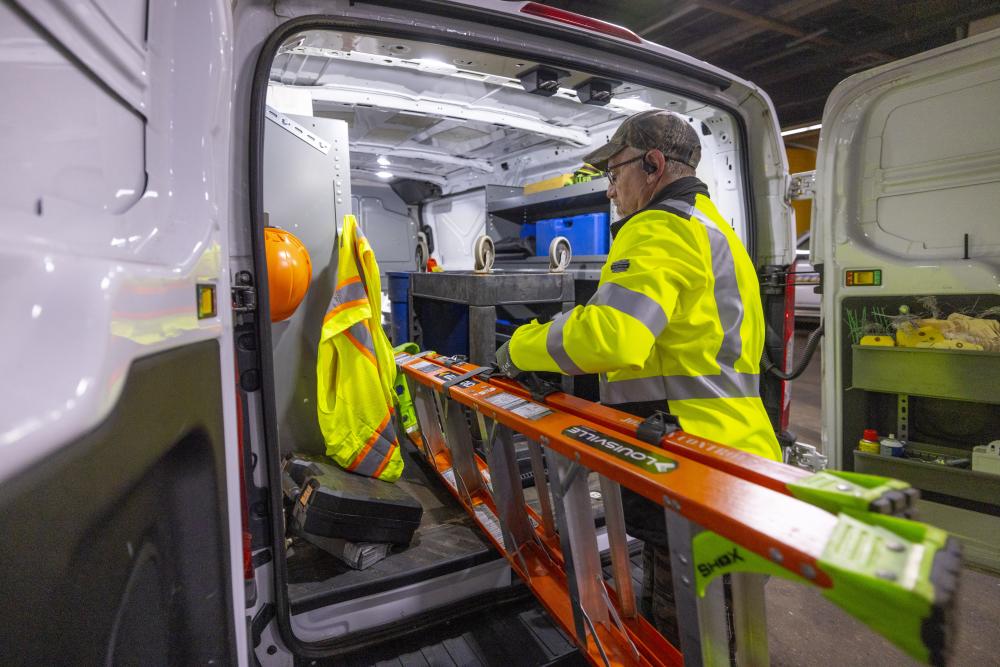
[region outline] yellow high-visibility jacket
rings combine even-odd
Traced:
[[[609,406],[662,401],[664,409],[677,416],[684,431],[779,461],[780,449],[759,394],[759,367],[764,341],[764,320],[755,268],[741,242],[702,190],[690,198],[661,200],[634,214],[618,228],[593,299],[543,324],[534,321],[517,329],[508,347],[514,364],[522,370],[551,371],[567,374],[600,373],[601,402]]]
[[[393,421],[394,389],[396,370],[392,348],[381,326],[381,295],[380,276],[374,253],[368,241],[358,228],[354,216],[348,215],[338,241],[339,245],[336,287],[322,327],[317,358],[318,419],[325,441],[327,454],[346,470],[392,482],[398,479],[404,468]]]

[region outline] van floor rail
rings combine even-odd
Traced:
[[[937,665],[945,662],[961,558],[957,543],[941,530],[895,515],[908,513],[915,497],[904,482],[873,476],[814,475],[676,430],[664,429],[658,446],[636,438],[642,424],[637,418],[557,392],[537,400],[516,382],[469,373],[476,367],[430,353],[418,358],[402,352],[395,357],[411,388],[419,430],[410,434],[438,474],[552,616],[574,638],[583,653],[596,665],[730,664],[730,641],[721,575],[730,576],[737,664],[767,664],[764,575],[780,576],[818,587],[824,595],[915,658]],[[632,584],[620,491],[622,485],[663,506],[668,529],[681,645],[671,645],[637,612]],[[588,483],[589,474],[599,475],[612,563],[612,580],[604,582]],[[539,512],[526,505],[514,450],[514,434],[526,437],[539,500]],[[474,439],[481,441],[482,457],[474,449]]]

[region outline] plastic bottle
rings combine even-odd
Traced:
[[[863,436],[859,443],[858,449],[863,452],[867,453],[876,454],[880,454],[880,447],[878,435],[876,429],[864,429]]]
[[[883,438],[880,442],[880,453],[882,456],[903,457],[904,447],[903,443],[895,438],[894,434],[890,434],[887,438]]]

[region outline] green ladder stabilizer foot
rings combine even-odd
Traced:
[[[402,431],[408,434],[419,432],[419,425],[404,372],[397,372],[394,387],[397,401],[399,418],[403,427]],[[394,356],[404,353],[410,355],[419,353],[419,348],[415,343],[407,342],[394,347]]]
[[[932,608],[932,616],[923,626],[923,639],[926,646],[930,647],[931,663],[935,665],[946,665],[950,657],[950,652],[955,643],[955,608],[962,565],[962,546],[958,539],[949,536],[943,549],[935,555],[932,567],[931,579],[935,587],[935,599]]]
[[[838,471],[823,471],[787,485],[790,492],[796,498],[836,514],[843,511],[865,511],[911,518],[915,515],[916,502],[919,498],[919,491],[903,481],[880,476]]]
[[[936,665],[946,664],[954,633],[954,606],[962,560],[960,543],[940,529],[922,523],[885,515],[845,512],[838,517],[838,523],[818,563],[831,578],[833,586],[823,592],[824,596],[887,638],[914,658]]]
[[[954,635],[954,607],[962,561],[960,543],[942,530],[916,521],[873,513],[847,511],[838,515],[838,521],[816,565],[829,576],[833,586],[819,589],[825,597],[918,660],[934,665],[946,665]],[[715,577],[734,572],[747,572],[778,576],[808,585],[812,582],[782,567],[779,561],[769,560],[714,533],[703,531],[692,540],[697,594],[704,597],[707,586]]]

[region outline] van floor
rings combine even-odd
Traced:
[[[421,503],[424,511],[420,523],[409,546],[395,549],[389,556],[363,570],[356,570],[301,538],[293,538],[288,555],[288,592],[293,615],[339,602],[373,594],[469,568],[501,557],[466,512],[443,486],[412,444],[406,443],[401,448],[404,461],[404,473],[396,484]]]
[[[469,614],[422,630],[419,634],[403,636],[348,654],[327,659],[301,660],[296,664],[323,667],[429,667],[523,667],[546,666],[575,667],[589,664],[533,597],[527,595],[521,599],[492,606],[488,613]]]
[[[452,618],[430,627],[422,627],[418,633],[399,637],[329,659],[300,659],[295,664],[313,667],[360,667],[373,665],[377,667],[521,667],[548,666],[572,667],[589,664],[565,633],[555,625],[551,618],[534,598],[527,594],[519,599],[503,601],[490,606],[488,613],[481,612]],[[637,593],[641,584],[641,552],[631,555],[632,580],[634,589]],[[604,579],[610,583],[613,579],[609,562],[603,568]]]

